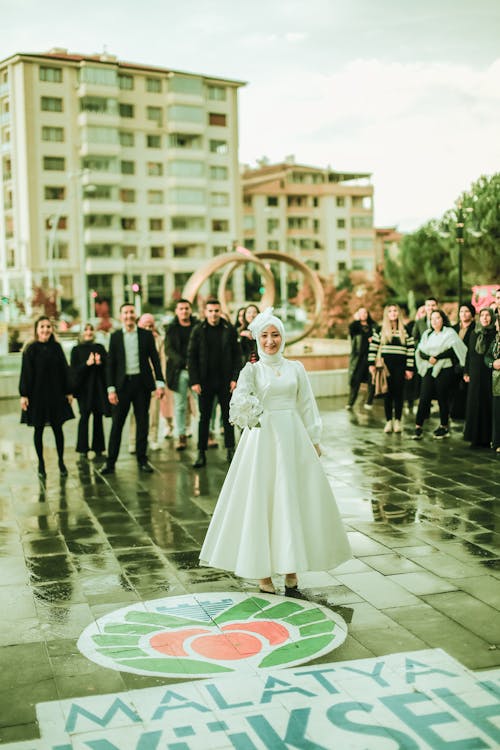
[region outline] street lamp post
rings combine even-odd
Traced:
[[[462,205],[460,202],[457,207],[456,228],[456,239],[458,247],[458,307],[459,311],[462,303],[462,296],[463,256],[464,234],[464,214]]]

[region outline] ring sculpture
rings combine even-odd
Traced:
[[[314,328],[320,316],[324,298],[323,289],[316,273],[305,264],[288,254],[274,251],[263,251],[253,253],[245,248],[239,248],[236,252],[227,253],[211,259],[191,276],[183,291],[183,296],[193,303],[199,290],[212,274],[225,266],[230,266],[224,272],[220,280],[218,288],[218,294],[223,312],[229,316],[230,312],[225,301],[225,295],[226,285],[231,274],[238,265],[251,262],[257,265],[261,270],[266,282],[264,293],[260,301],[261,310],[274,305],[276,289],[273,274],[263,260],[271,260],[286,263],[302,273],[310,285],[314,301],[314,305],[311,317],[303,331],[288,338],[287,343],[292,344],[306,337]]]

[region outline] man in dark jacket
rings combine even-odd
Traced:
[[[196,318],[192,316],[191,303],[186,299],[178,299],[175,309],[176,316],[167,329],[165,339],[165,353],[167,358],[166,375],[168,388],[173,391],[174,399],[175,434],[177,439],[176,450],[182,451],[187,448],[186,427],[186,418],[187,396],[189,384],[189,378],[187,366],[187,354],[190,337],[196,322]]]
[[[112,407],[112,427],[110,435],[107,462],[100,473],[105,474],[114,473],[116,461],[119,453],[122,429],[132,403],[137,424],[136,441],[136,455],[140,470],[150,474],[153,470],[147,460],[148,418],[151,392],[155,390],[158,398],[164,396],[164,377],[152,332],[136,326],[136,313],[133,304],[125,303],[120,307],[120,318],[123,328],[112,333],[106,364],[106,372],[108,399]]]
[[[208,441],[210,419],[215,397],[219,401],[224,430],[224,440],[227,451],[227,458],[230,463],[234,454],[234,428],[229,422],[229,404],[231,394],[235,387],[241,365],[241,352],[235,329],[221,317],[221,303],[215,299],[208,299],[205,305],[205,320],[194,328],[190,338],[188,350],[188,362],[189,382],[192,389],[198,396],[200,413],[198,441],[198,455],[193,467],[198,468],[206,466],[206,452]]]

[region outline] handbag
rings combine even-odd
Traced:
[[[492,393],[494,397],[496,397],[500,396],[500,370],[493,370],[492,373]]]
[[[375,372],[373,375],[372,379],[374,386],[374,394],[375,398],[383,396],[387,393],[389,388],[388,381],[390,374],[388,369],[381,354],[382,345],[380,344],[375,361]]]

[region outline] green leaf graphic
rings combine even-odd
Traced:
[[[216,617],[214,618],[214,622],[219,625],[225,622],[235,620],[246,620],[251,618],[255,613],[262,612],[263,608],[268,605],[268,601],[254,597],[252,597],[229,608]]]
[[[333,635],[323,635],[302,640],[297,642],[286,644],[265,657],[259,665],[259,667],[264,668],[273,667],[288,662],[293,662],[299,659],[304,659],[313,655],[331,643],[334,637]]]
[[[136,669],[141,669],[148,673],[157,672],[180,675],[178,676],[196,674],[234,672],[232,669],[215,664],[187,659],[169,659],[147,658],[145,659],[120,659],[117,663]]]

